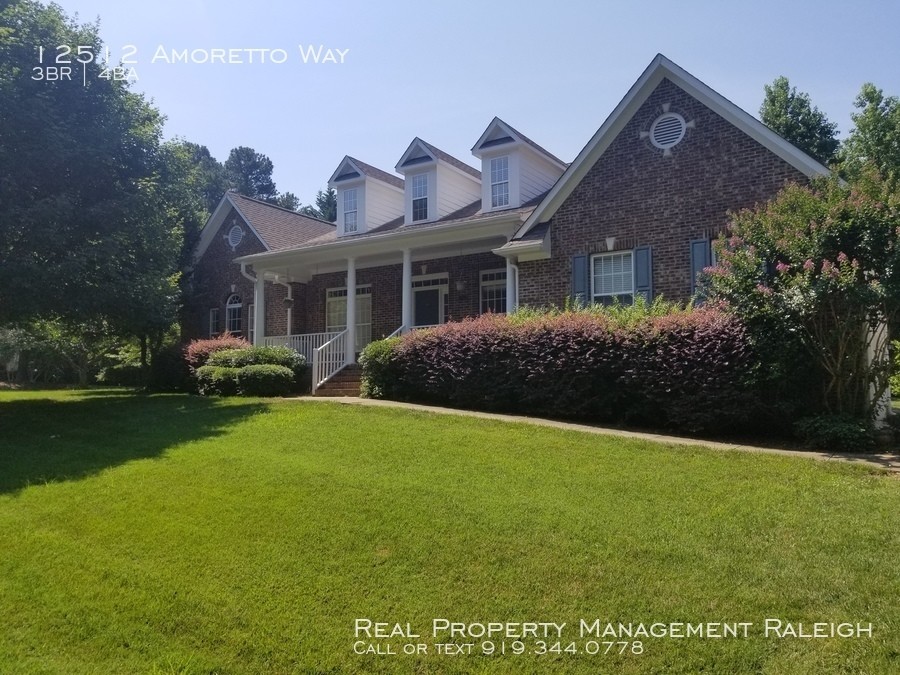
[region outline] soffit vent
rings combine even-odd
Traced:
[[[684,138],[687,128],[687,124],[682,116],[676,113],[667,112],[656,119],[651,126],[649,136],[652,144],[656,147],[663,150],[668,150],[676,145]]]
[[[232,250],[235,250],[242,240],[244,235],[243,229],[238,225],[234,225],[229,231],[227,238],[228,244],[231,246]]]

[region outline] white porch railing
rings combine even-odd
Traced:
[[[304,356],[309,364],[312,362],[314,352],[320,347],[330,341],[341,333],[338,331],[317,333],[300,334],[281,336],[269,336],[264,338],[264,344],[267,346],[288,346]]]
[[[384,338],[384,339],[388,339],[399,336],[405,332],[405,326],[400,326],[400,327]]]
[[[345,330],[334,335],[331,339],[314,350],[312,357],[312,394],[346,365],[346,342],[348,330]]]

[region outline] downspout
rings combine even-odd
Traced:
[[[246,269],[247,263],[242,262],[240,268],[240,274],[253,283],[257,282],[256,281],[256,277],[249,274]]]
[[[518,310],[519,305],[518,301],[519,297],[519,269],[517,264],[510,262],[509,265],[513,271],[514,283],[513,281],[514,299],[508,299],[508,303],[512,308],[513,312]]]

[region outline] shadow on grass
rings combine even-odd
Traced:
[[[159,395],[149,396],[123,391],[80,392],[78,396],[65,398],[44,397],[0,402],[0,494],[15,492],[30,485],[83,478],[132,460],[158,457],[173,445],[223,434],[227,428],[264,409],[264,404],[250,402],[224,405],[221,401],[186,395]]]

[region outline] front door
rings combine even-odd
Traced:
[[[442,290],[438,288],[415,289],[414,296],[414,324],[417,326],[429,326],[441,323],[441,294]]]

